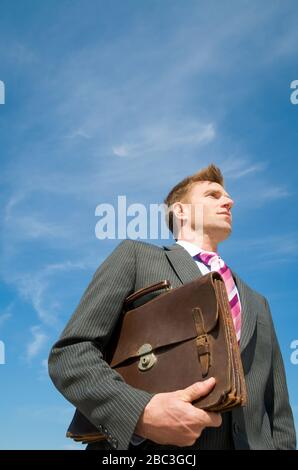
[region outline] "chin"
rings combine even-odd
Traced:
[[[220,235],[221,241],[223,241],[229,237],[232,231],[232,227],[229,225],[228,225],[224,227],[221,227],[220,231]]]

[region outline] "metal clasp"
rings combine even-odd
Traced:
[[[157,359],[153,352],[152,346],[150,344],[146,343],[146,344],[142,345],[137,354],[141,356],[139,362],[138,366],[139,370],[144,371],[151,369],[153,366],[157,361]]]

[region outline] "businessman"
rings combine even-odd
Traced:
[[[242,281],[238,275],[227,266],[219,254],[218,247],[231,233],[233,200],[224,187],[224,180],[219,168],[212,164],[193,175],[184,179],[173,188],[165,199],[168,226],[177,242],[164,248],[138,241],[126,240],[121,242],[95,273],[76,310],[50,354],[49,363],[50,376],[58,389],[96,429],[106,435],[106,441],[89,444],[88,449],[171,449],[295,449],[296,445],[292,412],[289,403],[284,367],[267,300]],[[177,287],[209,272],[213,270],[223,273],[242,359],[248,395],[247,406],[221,414],[203,411],[193,406],[192,401],[210,392],[215,385],[214,378],[192,384],[186,389],[173,392],[152,394],[129,386],[103,359],[103,353],[121,315],[123,302],[126,296],[139,289],[164,279],[169,279],[173,287]]]

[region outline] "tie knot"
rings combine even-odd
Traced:
[[[193,257],[196,259],[203,262],[205,264],[211,266],[211,263],[215,260],[220,258],[219,255],[215,252],[202,251]]]
[[[210,267],[212,271],[214,270],[216,271],[224,267],[224,262],[216,252],[215,252],[202,251],[193,257],[195,260],[203,262],[206,265]]]

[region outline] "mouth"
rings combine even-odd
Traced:
[[[228,217],[230,220],[232,218],[231,214],[228,212],[223,212],[218,214],[219,215],[224,215]]]

